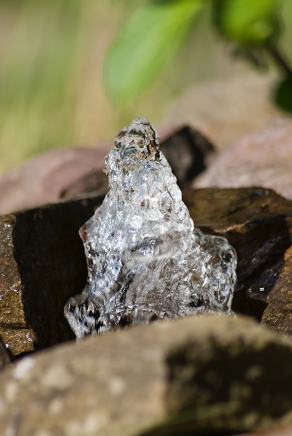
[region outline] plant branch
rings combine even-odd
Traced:
[[[288,61],[284,56],[279,50],[278,47],[277,47],[272,44],[268,44],[267,43],[266,48],[269,54],[277,66],[288,76],[292,76],[292,68]]]

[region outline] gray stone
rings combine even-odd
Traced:
[[[172,125],[174,127],[179,126],[183,123],[196,126],[199,131],[215,143],[219,150],[223,150],[241,139],[244,135],[265,127],[274,119],[283,115],[273,102],[271,98],[271,90],[276,79],[275,75],[261,75],[256,72],[247,71],[232,77],[224,77],[213,80],[206,80],[187,88],[174,103],[166,113],[164,122],[166,126]]]
[[[274,120],[266,128],[244,136],[241,140],[217,155],[207,170],[195,180],[194,186],[199,187],[240,187],[261,186],[273,189],[285,197],[292,199],[292,125],[291,120]]]
[[[1,408],[0,433],[4,434],[39,435],[101,435],[122,436],[131,435],[226,434],[268,428],[272,425],[292,422],[291,378],[292,374],[292,343],[247,319],[221,316],[197,316],[173,321],[160,321],[148,326],[141,326],[106,334],[55,348],[37,355],[24,358],[18,363],[9,367],[0,376]]]
[[[18,168],[0,176],[0,213],[5,214],[42,205],[59,201],[62,196],[71,197],[70,192],[72,185],[80,183],[80,179],[95,171],[99,174],[103,167],[106,150],[94,148],[73,148],[67,149],[52,150],[31,159]]]

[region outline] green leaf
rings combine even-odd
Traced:
[[[267,40],[276,35],[279,29],[278,20],[278,14],[279,0],[215,0],[214,5],[215,10],[214,17],[217,28],[229,39],[242,45],[259,45],[264,44]]]
[[[290,76],[281,81],[278,85],[274,96],[274,100],[277,105],[283,110],[288,113],[292,113],[292,77]]]
[[[173,0],[150,2],[135,10],[119,33],[107,55],[104,67],[104,80],[107,91],[116,101],[124,104],[132,102],[146,87],[150,85],[181,44],[186,33],[202,6],[202,0]]]

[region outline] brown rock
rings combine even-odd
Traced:
[[[87,174],[85,174],[77,180],[72,183],[66,187],[64,189],[60,194],[60,197],[64,199],[72,199],[77,198],[86,194],[94,193],[96,195],[101,195],[105,194],[108,190],[108,178],[104,172],[100,170],[100,171],[93,170]]]
[[[208,139],[198,131],[188,126],[183,126],[168,135],[161,143],[161,149],[171,166],[173,172],[177,179],[178,185],[182,188],[191,183],[200,173],[206,169],[208,159],[215,150],[214,145],[210,143]]]
[[[94,337],[76,344],[72,343],[23,359],[0,375],[1,406],[0,434],[7,434],[9,429],[16,427],[20,435],[100,435],[123,436],[130,435],[227,434],[263,428],[283,422],[292,423],[291,371],[292,349],[290,341],[284,339],[246,319],[221,316],[197,316],[174,321],[164,321]]]
[[[83,247],[78,234],[79,227],[92,215],[101,198],[92,197],[22,212],[0,218],[0,337],[14,355],[49,346],[71,338],[72,334],[63,316],[63,306],[70,296],[80,293],[86,282],[86,271]],[[272,191],[259,188],[244,189],[216,189],[188,190],[184,192],[184,199],[196,224],[206,232],[218,234],[227,237],[237,251],[239,260],[238,267],[238,282],[233,307],[235,311],[253,316],[260,320],[264,310],[269,305],[265,314],[281,312],[286,315],[274,317],[273,327],[280,331],[291,332],[291,303],[289,299],[289,255],[285,254],[291,245],[291,226],[292,202],[281,197]]]
[[[0,343],[0,372],[10,361],[10,357],[7,351],[5,346],[1,340]]]
[[[72,333],[63,317],[63,307],[68,298],[75,292],[81,292],[86,278],[86,268],[83,247],[78,234],[79,227],[93,214],[94,210],[100,199],[95,197],[91,199],[68,202],[0,217],[0,337],[13,355],[17,355],[57,343],[73,337]]]
[[[15,216],[5,216],[0,218],[0,306],[0,338],[10,350],[13,354],[17,354],[28,351],[32,349],[34,336],[33,331],[28,325],[25,320],[24,310],[22,298],[22,286],[21,279],[18,268],[18,264],[14,254],[15,252],[13,234],[13,229],[16,221]]]
[[[292,335],[292,246],[285,253],[283,266],[281,271],[273,288],[267,296],[267,301],[268,305],[263,314],[262,320],[264,324],[284,334]]]
[[[292,427],[290,426],[281,426],[280,428],[276,426],[276,427],[273,428],[268,430],[259,431],[243,435],[244,436],[287,436],[291,436],[292,434]]]
[[[274,189],[282,195],[292,199],[292,124],[290,120],[280,120],[272,122],[270,126],[264,129],[243,137],[241,141],[223,151],[212,163],[206,172],[199,177],[195,182],[195,187],[234,187],[261,186]]]
[[[237,312],[253,316],[260,320],[267,304],[271,305],[269,310],[279,310],[287,315],[277,317],[277,330],[290,332],[292,327],[291,318],[291,303],[287,291],[279,294],[279,290],[284,286],[289,289],[289,280],[286,272],[288,267],[286,251],[291,245],[292,223],[291,219],[292,209],[292,202],[287,200],[270,190],[261,188],[221,189],[207,189],[184,191],[184,199],[190,211],[196,225],[200,227],[203,231],[225,236],[236,249],[238,256],[238,266],[237,270],[238,280],[232,308]],[[277,300],[277,308],[273,309],[275,302]],[[267,298],[271,292],[271,299]],[[277,285],[279,279],[281,284]]]

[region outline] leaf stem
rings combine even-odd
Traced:
[[[292,76],[292,68],[288,61],[276,46],[272,44],[268,44],[267,43],[266,48],[269,54],[277,66],[288,76]]]

